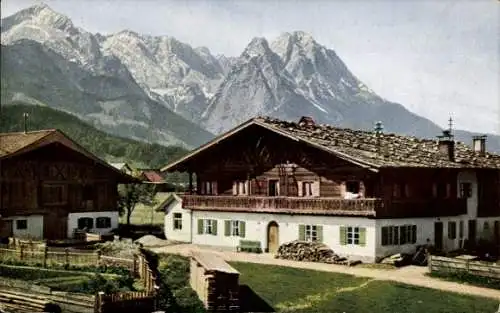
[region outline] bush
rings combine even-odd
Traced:
[[[189,281],[189,277],[190,263],[188,258],[176,255],[167,255],[160,260],[159,270],[161,287],[160,285],[159,308],[171,312],[203,313],[206,312],[202,303],[195,292],[190,288]]]
[[[451,281],[468,284],[476,286],[490,288],[500,290],[500,280],[493,278],[486,277],[473,275],[465,272],[433,272],[426,275],[433,277],[440,278],[446,280]]]
[[[88,272],[95,272],[105,274],[109,274],[126,275],[130,272],[129,268],[122,266],[112,265],[114,266],[106,265],[95,266],[89,265],[70,265],[58,263],[48,263],[46,269],[57,270],[75,271]],[[4,259],[0,265],[7,265],[28,267],[45,268],[41,262],[31,263],[33,262],[26,262],[14,259]]]

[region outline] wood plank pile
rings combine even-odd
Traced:
[[[26,294],[10,290],[5,289],[0,291],[0,304],[3,309],[8,312],[30,313],[37,312],[62,312],[59,306],[49,301],[43,297],[39,296],[27,295]]]
[[[341,264],[348,265],[349,261],[345,257],[341,257],[334,253],[329,247],[322,243],[317,242],[295,241],[287,243],[280,246],[274,258],[298,261],[315,262],[334,264]]]

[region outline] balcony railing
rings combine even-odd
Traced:
[[[243,211],[279,213],[304,214],[358,215],[367,216],[375,216],[377,211],[383,204],[382,200],[378,199],[362,199],[348,200],[336,198],[315,198],[293,197],[273,197],[251,196],[215,196],[193,195],[183,195],[183,208],[192,209],[216,211]]]
[[[457,199],[453,198],[443,199],[402,199],[387,201],[376,198],[355,199],[351,200],[336,198],[316,197],[318,198],[292,197],[237,196],[185,195],[182,196],[184,208],[189,209],[212,211],[255,212],[302,214],[338,215],[359,216],[368,216],[380,218],[399,218],[453,216],[467,214],[467,199]]]

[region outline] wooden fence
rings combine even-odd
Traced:
[[[4,245],[0,246],[0,262],[10,260],[20,261],[29,264],[41,264],[45,267],[51,264],[74,265],[86,266],[113,265],[129,268],[132,273],[136,273],[138,267],[137,262],[137,258],[132,259],[124,258],[120,258],[102,255],[100,251],[78,252],[72,249],[66,248],[52,248],[45,246],[41,247],[19,244],[13,247]]]
[[[455,258],[450,258],[438,256],[434,256],[430,255],[428,263],[430,273],[436,272],[439,273],[466,273],[472,275],[500,279],[500,264],[488,262],[477,261],[473,261]]]
[[[123,292],[107,295],[102,292],[98,293],[95,298],[95,313],[129,312],[151,312],[156,310],[157,294],[159,287],[157,279],[158,275],[157,269],[152,267],[143,252],[137,255],[137,262],[136,273],[137,277],[141,279],[145,290],[140,292]]]

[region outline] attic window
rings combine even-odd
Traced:
[[[310,117],[306,116],[302,116],[299,121],[299,125],[302,126],[314,126],[315,124],[314,120]]]
[[[360,191],[360,182],[358,181],[347,181],[346,184],[346,191],[353,194],[358,194]]]

